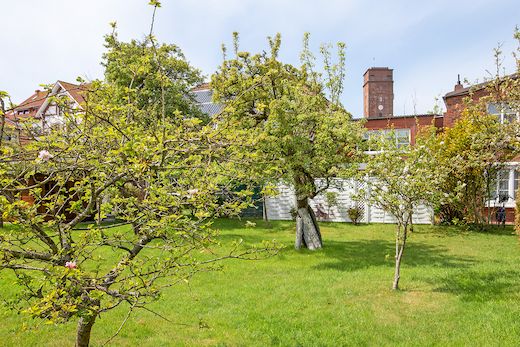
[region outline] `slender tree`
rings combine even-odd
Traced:
[[[443,181],[445,174],[436,163],[432,143],[436,143],[435,129],[428,132],[423,138],[419,138],[416,145],[412,147],[399,147],[393,133],[371,138],[371,148],[379,147],[380,151],[366,156],[366,167],[360,174],[359,180],[365,181],[367,189],[363,189],[359,198],[366,199],[369,203],[381,208],[395,217],[396,221],[395,244],[395,269],[392,287],[396,291],[399,287],[399,282],[401,274],[401,264],[409,236],[413,229],[413,218],[414,210],[420,203],[432,206],[434,202],[447,199],[439,193],[438,186]]]

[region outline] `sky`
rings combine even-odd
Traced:
[[[233,31],[239,31],[242,51],[259,52],[267,49],[266,37],[281,33],[282,37],[281,60],[298,65],[304,32],[311,33],[311,47],[318,58],[320,43],[346,42],[347,48],[347,70],[342,101],[346,109],[356,117],[361,117],[363,109],[363,74],[370,66],[384,66],[394,70],[394,114],[421,114],[433,110],[435,99],[452,90],[457,80],[457,75],[471,83],[481,81],[495,71],[493,50],[500,43],[504,52],[502,72],[513,73],[515,66],[512,53],[517,47],[513,34],[515,26],[520,24],[520,2],[516,0],[433,0],[429,1],[395,0],[264,0],[162,0],[162,6],[156,14],[154,32],[159,41],[178,45],[192,65],[200,69],[208,79],[222,62],[221,44],[231,45]],[[8,91],[16,104],[32,94],[40,85],[62,80],[74,82],[78,76],[88,79],[103,78],[103,69],[100,64],[103,51],[103,36],[110,32],[109,22],[117,21],[120,40],[141,39],[149,32],[153,7],[148,5],[148,0],[0,0],[1,27],[0,40],[4,52],[0,55],[0,90]]]

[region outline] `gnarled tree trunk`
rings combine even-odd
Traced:
[[[94,324],[96,317],[95,313],[94,315],[90,316],[81,317],[78,322],[76,338],[76,342],[75,347],[87,347],[89,346],[92,327]]]
[[[295,248],[298,249],[305,247],[311,250],[322,248],[322,240],[320,230],[313,210],[309,205],[307,196],[306,198],[297,199],[296,233]]]

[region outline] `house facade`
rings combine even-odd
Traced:
[[[85,102],[87,84],[82,84],[78,85],[62,81],[56,81],[49,90],[37,90],[28,98],[22,102],[12,110],[6,113],[6,125],[10,126],[10,131],[13,135],[9,139],[23,144],[33,140],[39,135],[49,131],[54,127],[62,125],[64,121],[63,107],[58,107],[55,98],[64,98],[66,104],[69,112],[82,112]]]
[[[507,224],[513,224],[515,217],[515,209],[517,194],[520,178],[520,157],[516,157],[511,162],[503,163],[503,167],[498,172],[492,185],[490,193],[490,198],[484,213],[485,216],[490,216],[492,223],[496,222],[496,212],[498,208],[505,208]],[[461,83],[459,78],[453,90],[445,94],[443,98],[446,107],[446,111],[444,115],[444,127],[451,127],[460,118],[465,107],[465,100],[470,100],[476,102],[490,95],[489,83],[482,83],[471,86],[465,87]],[[487,102],[487,112],[492,115],[495,115],[500,123],[505,123],[515,121],[520,121],[520,112],[511,109],[505,105],[498,105],[492,102]],[[517,75],[512,75],[511,78],[517,78]]]

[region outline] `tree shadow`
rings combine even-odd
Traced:
[[[437,278],[431,279],[431,283],[437,285],[443,283],[432,291],[437,292],[450,293],[459,297],[462,301],[473,302],[483,302],[491,300],[497,300],[514,296],[518,296],[520,292],[520,270],[508,270],[486,271],[467,270],[460,272],[441,278]]]
[[[213,225],[213,229],[227,230],[225,231],[238,230],[246,231],[250,230],[253,231],[258,230],[269,233],[274,232],[278,232],[291,231],[294,227],[294,222],[290,221],[283,221],[279,220],[273,221],[265,221],[261,219],[253,218],[228,218],[224,219],[217,219]],[[248,223],[252,223],[250,227]]]
[[[379,266],[386,267],[394,267],[394,263],[395,243],[384,240],[360,240],[358,241],[326,241],[323,248],[320,252],[330,259],[315,266],[316,269],[322,270],[333,269],[343,271],[353,271],[366,268]],[[405,266],[437,266],[447,268],[465,268],[471,265],[475,261],[471,258],[466,258],[450,255],[445,248],[417,242],[408,243],[403,260]]]

